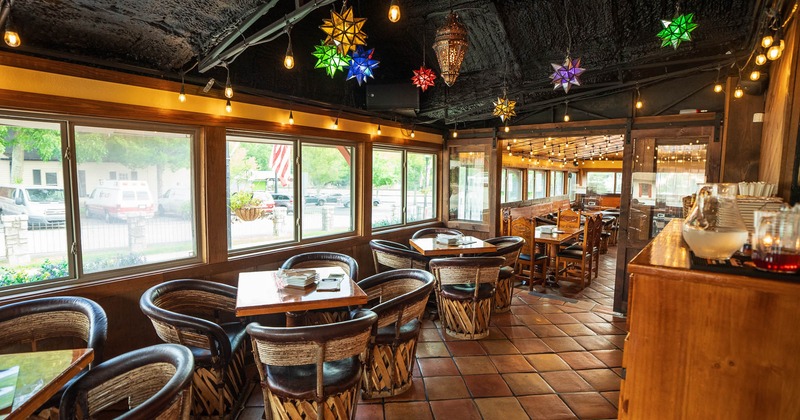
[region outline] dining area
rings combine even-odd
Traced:
[[[377,238],[369,242],[376,274],[362,277],[355,257],[335,252],[299,252],[283,262],[277,270],[240,272],[235,286],[202,279],[176,279],[157,284],[142,293],[138,305],[162,343],[148,346],[105,359],[104,348],[109,326],[103,307],[84,297],[39,298],[0,307],[0,325],[4,342],[0,350],[0,404],[10,391],[10,396],[0,415],[3,419],[154,418],[343,418],[372,418],[377,404],[388,409],[390,401],[416,398],[423,386],[435,396],[439,377],[431,375],[429,385],[419,380],[433,368],[421,367],[435,360],[445,361],[460,357],[462,344],[476,354],[493,354],[492,343],[500,338],[518,353],[533,373],[535,356],[525,360],[510,340],[530,340],[538,336],[520,324],[517,311],[535,303],[546,312],[551,305],[527,293],[520,280],[531,281],[522,270],[523,257],[541,261],[541,256],[521,254],[539,244],[556,244],[541,228],[534,229],[532,247],[524,237],[509,235],[483,240],[448,228],[425,228],[414,232],[407,245]],[[516,342],[522,350],[554,352],[560,345],[542,343],[531,350]],[[528,269],[531,276],[551,274],[551,265]],[[621,352],[609,340],[601,350]],[[579,228],[559,235],[578,237]],[[429,404],[432,414],[437,412],[436,397]],[[388,411],[379,418],[400,418]],[[467,363],[459,370],[465,374],[471,371]],[[594,315],[591,321],[607,320]]]

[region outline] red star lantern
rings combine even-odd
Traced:
[[[419,70],[413,70],[414,75],[411,79],[413,84],[418,87],[424,92],[426,91],[428,87],[434,87],[436,75],[430,68],[428,68],[423,65]]]

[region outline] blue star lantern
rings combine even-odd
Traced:
[[[580,86],[580,81],[578,77],[586,70],[580,67],[580,58],[574,59],[574,60],[567,56],[563,65],[560,65],[551,63],[551,65],[555,71],[550,77],[554,85],[554,90],[560,87],[564,89],[565,93],[568,93],[571,85]]]
[[[359,45],[352,54],[352,57],[349,63],[350,68],[348,73],[347,80],[355,78],[360,86],[366,81],[367,77],[374,78],[373,69],[378,68],[379,61],[371,59],[375,49],[366,50]]]

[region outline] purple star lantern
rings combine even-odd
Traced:
[[[585,70],[584,68],[580,68],[580,58],[572,59],[567,55],[563,65],[551,63],[551,65],[555,71],[550,77],[555,85],[554,90],[560,87],[564,89],[565,93],[568,93],[571,86],[572,85],[580,86],[580,81],[578,78]]]
[[[374,78],[373,69],[378,68],[379,61],[371,59],[375,49],[366,50],[361,46],[357,46],[356,51],[352,52],[352,57],[349,64],[350,68],[348,73],[347,80],[355,78],[360,86],[366,81],[367,77]]]

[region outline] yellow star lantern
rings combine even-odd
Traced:
[[[366,45],[366,41],[367,35],[361,30],[366,21],[366,18],[354,18],[351,6],[341,13],[331,12],[331,19],[323,19],[323,25],[319,27],[328,35],[324,43],[330,45],[336,45],[341,54],[346,54],[355,50],[357,45]]]
[[[508,100],[504,94],[504,97],[500,98],[495,102],[492,103],[496,106],[493,112],[493,116],[499,116],[502,122],[505,122],[513,117],[517,115],[515,109],[516,101]]]

